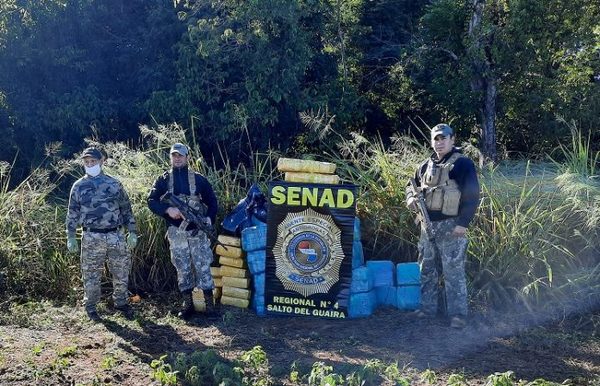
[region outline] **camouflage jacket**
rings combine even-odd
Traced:
[[[129,198],[121,183],[116,179],[101,172],[97,177],[91,177],[86,175],[75,182],[71,189],[66,220],[66,230],[69,237],[75,237],[76,228],[80,225],[85,228],[102,229],[108,229],[122,226],[127,227],[130,232],[136,232],[136,225]]]

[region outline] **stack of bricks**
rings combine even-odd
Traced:
[[[336,165],[332,163],[288,158],[279,158],[277,166],[278,170],[285,173],[284,180],[290,182],[310,183],[331,184],[338,184],[340,179],[335,173]]]
[[[247,264],[244,258],[244,252],[241,247],[241,239],[228,236],[219,236],[219,242],[225,245],[217,245],[215,251],[218,256],[219,268],[221,276],[222,289],[221,304],[234,306],[246,309],[249,305],[249,300],[251,296],[250,285],[249,274],[247,268]]]
[[[216,304],[220,301],[222,290],[222,281],[220,273],[220,267],[210,267],[212,277],[214,281],[215,287],[213,290],[213,299]],[[203,291],[198,289],[199,288],[194,288],[192,295],[195,310],[198,312],[204,312],[206,309],[206,305],[204,297]]]

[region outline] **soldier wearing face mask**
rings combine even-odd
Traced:
[[[96,321],[100,319],[96,309],[101,293],[100,283],[105,261],[107,262],[112,277],[114,308],[124,314],[127,318],[131,318],[133,313],[128,303],[128,280],[131,267],[131,259],[130,250],[137,245],[136,225],[128,195],[118,180],[101,172],[104,158],[100,150],[94,147],[85,148],[81,156],[85,170],[85,175],[73,184],[70,194],[66,220],[67,248],[71,253],[79,252],[79,245],[76,235],[77,227],[82,226],[81,255],[81,263],[84,291],[84,304],[87,315],[91,320]],[[128,228],[128,235],[125,239],[124,228]]]

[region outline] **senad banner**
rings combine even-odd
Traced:
[[[351,283],[353,228],[355,215],[357,190],[355,185],[333,185],[297,183],[278,181],[270,183],[268,199],[267,237],[265,284],[265,305],[267,314],[310,316],[332,318],[346,318]]]

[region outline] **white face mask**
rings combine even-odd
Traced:
[[[100,164],[97,164],[97,165],[90,167],[85,167],[85,171],[89,176],[94,177],[100,174],[101,170]]]

